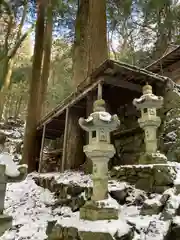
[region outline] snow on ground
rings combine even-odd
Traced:
[[[57,220],[57,222],[64,226],[74,226],[81,230],[102,231],[108,231],[113,234],[119,229],[119,235],[121,235],[129,229],[129,226],[134,226],[136,230],[135,235],[133,240],[162,240],[169,226],[170,222],[160,220],[160,215],[146,216],[139,215],[140,207],[133,205],[124,205],[120,206],[120,211],[119,220],[107,221],[101,221],[95,222],[83,221],[79,219],[79,212],[73,212],[67,207],[62,207],[52,208],[52,206],[55,201],[54,195],[48,190],[40,187],[36,185],[32,177],[39,173],[35,173],[28,176],[23,182],[17,183],[12,183],[7,185],[7,189],[5,205],[5,213],[13,217],[13,227],[4,233],[0,240],[25,240],[29,239],[34,240],[43,240],[47,238],[46,233],[47,222],[51,220]],[[86,175],[80,172],[67,171],[64,173],[54,173],[40,174],[44,177],[54,177],[58,182],[78,184],[82,186],[92,186],[91,175]],[[127,187],[129,185],[124,182],[118,182],[114,180],[109,181],[109,186],[111,190],[121,190]],[[129,196],[133,198],[144,192],[143,191],[133,188],[133,195]],[[177,170],[178,172],[176,182],[178,182],[180,178],[180,164],[176,163]],[[175,221],[180,222],[180,218],[176,218]],[[180,202],[180,198],[175,199]],[[171,195],[175,194],[171,191]],[[157,196],[158,200],[159,196]]]
[[[83,221],[79,219],[79,212],[72,213],[69,207],[60,207],[53,209],[49,206],[54,204],[55,200],[52,193],[48,192],[50,191],[37,186],[32,179],[32,176],[28,176],[24,181],[20,183],[16,183],[8,184],[7,189],[5,205],[5,213],[13,216],[13,226],[10,230],[6,231],[4,235],[0,239],[1,240],[23,240],[27,239],[40,240],[46,239],[45,230],[46,232],[47,221],[53,220],[57,220],[61,225],[66,226],[73,226],[78,228],[82,230],[101,231],[103,232],[108,230],[110,233],[114,234],[119,228],[119,236],[127,232],[129,228],[128,224],[125,221],[121,213],[119,220],[107,221],[98,221],[98,224],[93,222],[87,221]],[[46,204],[48,204],[48,208]]]
[[[7,189],[5,205],[5,213],[13,216],[13,227],[3,235],[0,239],[3,240],[18,240],[23,239],[42,240],[46,238],[45,230],[47,224],[47,220],[49,220],[53,217],[51,208],[45,205],[46,202],[53,203],[54,199],[52,194],[49,191],[37,186],[31,178],[32,177],[27,177],[27,179],[20,183],[16,183],[8,184]]]
[[[7,189],[5,205],[5,213],[13,216],[13,227],[4,234],[0,239],[1,240],[25,240],[29,239],[36,240],[42,240],[47,238],[45,231],[46,231],[47,221],[56,220],[63,226],[74,226],[81,230],[102,231],[108,231],[113,234],[119,229],[119,236],[129,230],[129,225],[125,222],[127,221],[136,227],[140,234],[136,233],[133,240],[161,240],[164,232],[166,232],[168,226],[168,222],[159,221],[159,215],[149,216],[140,216],[139,213],[140,209],[136,206],[130,205],[132,206],[125,205],[121,206],[119,220],[107,221],[92,222],[79,220],[79,212],[72,213],[69,207],[58,207],[54,209],[51,207],[55,201],[53,194],[46,189],[41,188],[35,184],[31,174],[23,182],[8,184]],[[65,179],[73,179],[73,175],[76,179],[78,173],[71,173],[71,178],[69,178],[70,172],[66,172],[67,176],[65,178],[65,174],[61,174],[62,178],[58,177],[59,181]],[[117,183],[116,189],[122,189],[125,183],[121,184]],[[136,196],[141,191],[134,189]],[[113,182],[115,188],[115,182]]]

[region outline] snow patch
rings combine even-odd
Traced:
[[[0,156],[0,165],[5,165],[5,174],[8,176],[13,178],[14,177],[18,177],[20,175],[20,171],[18,170],[19,166],[17,166],[13,160],[13,157],[8,153],[1,153]],[[23,165],[24,167],[25,167],[25,165]],[[27,166],[26,164],[26,168]]]

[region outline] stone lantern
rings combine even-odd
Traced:
[[[110,132],[111,132],[119,127],[120,122],[116,114],[112,116],[105,110],[105,104],[104,100],[100,99],[94,102],[94,106],[93,113],[86,119],[80,118],[79,123],[82,129],[83,129],[89,133],[89,144],[84,147],[84,151],[87,157],[91,159],[93,164],[93,191],[92,202],[86,203],[84,207],[80,209],[80,214],[81,218],[85,219],[94,220],[113,219],[118,217],[117,209],[101,207],[99,209],[98,201],[104,200],[108,198],[108,163],[109,159],[113,157],[115,153],[115,148],[110,142]]]
[[[157,116],[157,109],[161,108],[163,104],[163,97],[154,95],[152,91],[152,86],[151,86],[147,84],[143,87],[143,95],[138,99],[134,99],[133,103],[136,107],[137,109],[141,111],[141,118],[137,119],[140,126],[144,131],[145,135],[145,146],[146,154],[153,155],[153,154],[157,154],[157,139],[156,135],[157,129],[160,125],[161,124],[161,120],[159,116]],[[165,156],[161,156],[161,160],[166,158]]]
[[[0,236],[9,228],[12,226],[12,217],[7,215],[3,214],[4,208],[4,204],[6,191],[6,187],[7,183],[19,182],[25,179],[25,178],[27,174],[27,165],[17,165],[13,162],[12,157],[7,153],[4,153],[0,154]]]

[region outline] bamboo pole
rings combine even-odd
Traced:
[[[39,167],[38,172],[40,173],[41,172],[42,162],[43,156],[44,144],[45,138],[46,124],[44,124],[43,128],[43,132],[42,136],[41,145],[40,156]]]
[[[61,168],[61,172],[64,172],[65,168],[66,152],[67,148],[66,150],[67,146],[67,140],[68,126],[69,110],[68,106],[66,109],[65,125],[64,134],[63,149],[62,161]]]

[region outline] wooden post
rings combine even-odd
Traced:
[[[45,138],[46,124],[44,124],[43,128],[43,132],[42,136],[41,145],[40,156],[39,167],[38,172],[42,171],[41,170],[42,164],[43,155],[44,143]]]
[[[72,169],[76,169],[80,167],[84,162],[84,160],[85,156],[83,151],[84,139],[84,133],[82,129],[80,127],[78,122],[80,117],[83,117],[85,114],[85,109],[81,108],[71,107],[69,109],[68,121],[67,134],[66,156],[65,167],[66,170]]]
[[[99,83],[98,86],[98,94],[97,98],[98,100],[102,99],[102,83]]]
[[[65,168],[66,151],[67,149],[67,141],[68,125],[69,109],[70,108],[66,108],[66,112],[65,123],[64,135],[63,148],[62,161],[61,168],[61,172],[64,172]]]

